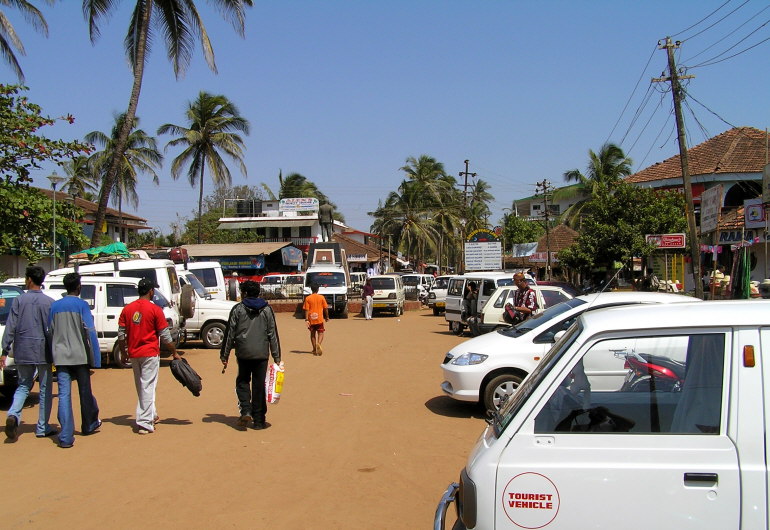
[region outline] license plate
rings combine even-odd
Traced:
[[[444,303],[446,302],[436,302],[435,304],[435,308],[436,307],[444,308],[446,304]]]
[[[389,306],[386,304],[381,304],[383,303],[377,304],[379,303],[374,303],[373,306],[375,308],[384,308]]]

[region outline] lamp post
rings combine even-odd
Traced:
[[[509,213],[504,213],[503,218],[503,225],[502,229],[503,241],[502,255],[503,267],[503,271],[506,271],[505,262],[506,236],[506,227],[508,219],[511,213],[511,208],[503,208],[502,211]]]
[[[56,269],[56,189],[57,185],[65,181],[67,179],[59,175],[55,171],[47,177],[51,184],[53,192],[53,220],[52,243],[52,247],[51,270]]]

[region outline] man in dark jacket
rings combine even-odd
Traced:
[[[254,429],[266,429],[269,425],[265,420],[267,405],[266,401],[265,384],[268,362],[271,354],[276,364],[281,364],[281,355],[279,338],[274,314],[272,309],[265,300],[259,297],[260,285],[252,280],[241,284],[242,301],[234,306],[230,313],[220,356],[223,366],[227,367],[231,349],[235,347],[235,354],[238,364],[238,374],[236,380],[236,394],[239,401],[240,417],[237,424],[245,428],[252,420]]]

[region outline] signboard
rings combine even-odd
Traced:
[[[265,259],[264,255],[260,255],[256,256],[223,257],[214,259],[219,262],[223,269],[230,270],[253,269],[265,269]]]
[[[543,263],[547,263],[548,259],[548,252],[535,252],[528,257],[531,262]],[[551,263],[557,263],[558,261],[557,257],[557,252],[553,251],[551,253]]]
[[[766,224],[766,213],[761,198],[752,199],[744,200],[744,222],[745,228],[764,228]]]
[[[762,189],[763,190],[762,197],[762,201],[766,203],[770,203],[770,164],[766,164],[763,170]]]
[[[279,211],[282,212],[317,211],[319,208],[319,202],[317,198],[285,198],[280,200],[279,205]]]
[[[469,242],[477,242],[494,241],[498,241],[498,238],[495,233],[487,229],[479,229],[474,231],[469,234],[466,240]]]
[[[706,234],[715,231],[717,228],[720,216],[723,192],[723,186],[720,184],[705,191],[701,196],[701,209],[700,230],[701,234]]]
[[[290,266],[301,266],[303,263],[303,254],[301,250],[295,247],[291,246],[281,248],[282,261],[283,265]]]
[[[500,241],[481,241],[477,242],[469,242],[465,243],[465,271],[478,270],[497,270],[502,269],[502,250]]]
[[[645,236],[647,244],[652,244],[661,249],[668,249],[685,248],[686,244],[686,238],[684,233],[676,233],[672,234],[657,234],[647,235]]]

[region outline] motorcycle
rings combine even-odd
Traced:
[[[615,358],[625,358],[624,368],[629,370],[620,391],[631,392],[681,392],[685,377],[685,363],[673,360],[667,357],[643,353],[629,352],[624,350],[614,352]]]

